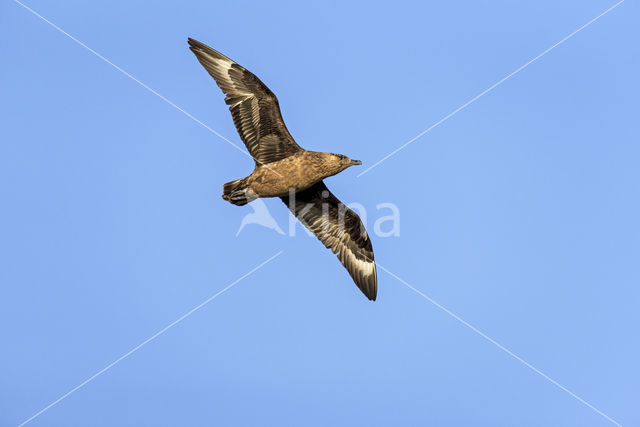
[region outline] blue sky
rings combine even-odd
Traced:
[[[30,422],[35,426],[397,425],[482,426],[607,426],[611,422],[379,268],[378,302],[372,303],[362,296],[332,253],[303,232],[293,238],[253,224],[235,235],[250,207],[234,207],[220,198],[222,184],[251,173],[252,160],[16,3],[0,3],[2,118],[0,153],[0,291],[0,425],[18,425],[276,253],[284,253]],[[342,201],[361,203],[375,219],[377,203],[392,202],[400,209],[400,237],[372,238],[378,263],[622,425],[640,425],[639,321],[640,171],[638,4],[624,3],[359,179],[357,174],[616,3],[611,1],[321,3],[279,2],[176,2],[150,5],[141,1],[55,3],[36,0],[24,3],[239,146],[240,142],[219,90],[186,47],[188,35],[209,44],[254,72],[277,94],[290,133],[307,149],[343,153],[364,163],[326,181]],[[279,226],[286,229],[288,210],[279,200],[265,201]]]

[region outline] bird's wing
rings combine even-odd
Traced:
[[[333,251],[347,270],[360,290],[371,300],[375,300],[377,293],[377,277],[373,251],[371,242],[362,222],[357,214],[345,206],[329,191],[324,183],[321,181],[305,190],[295,193],[295,199],[288,196],[282,197],[283,201],[300,221],[317,236],[322,243]]]
[[[277,99],[273,92],[253,74],[238,64],[202,43],[189,38],[190,49],[226,95],[225,100],[229,107],[235,125],[239,134],[257,165],[271,163],[287,157],[301,150],[288,131],[282,117]]]

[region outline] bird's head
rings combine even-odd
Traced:
[[[346,156],[341,154],[331,153],[323,153],[326,155],[324,159],[326,167],[332,171],[332,172],[337,173],[351,166],[357,165],[361,165],[363,163],[359,160],[353,160]]]

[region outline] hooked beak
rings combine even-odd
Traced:
[[[351,165],[362,165],[362,162],[359,160],[351,160]]]

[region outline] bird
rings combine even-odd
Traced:
[[[278,197],[285,203],[294,216],[337,256],[357,286],[369,300],[375,301],[377,296],[377,272],[371,240],[359,216],[332,194],[323,180],[361,162],[340,154],[305,150],[297,144],[285,125],[276,96],[258,77],[234,61],[208,46],[188,37],[189,48],[223,92],[235,126],[255,164],[253,172],[249,176],[223,184],[222,198],[234,205],[242,206],[258,198]]]

